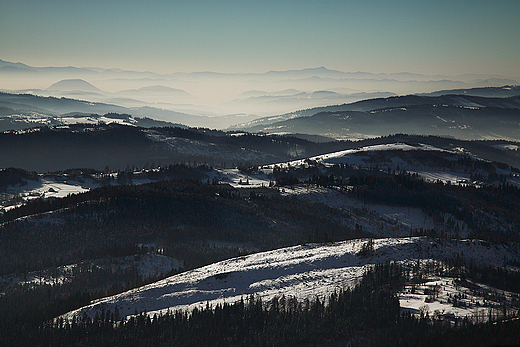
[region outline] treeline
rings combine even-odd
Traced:
[[[15,167],[42,172],[65,170],[72,167],[89,167],[101,170],[108,165],[113,169],[123,170],[129,165],[143,165],[147,162],[160,161],[167,165],[174,162],[191,161],[205,162],[210,165],[228,167],[245,163],[248,159],[242,158],[240,152],[242,148],[249,150],[249,159],[264,163],[287,160],[299,156],[315,155],[344,149],[349,143],[337,141],[326,143],[318,143],[290,136],[266,136],[254,134],[244,134],[236,137],[218,130],[172,127],[147,129],[110,123],[111,124],[72,124],[66,127],[40,127],[21,132],[0,132],[0,162],[6,167]],[[162,135],[222,145],[230,149],[231,153],[223,153],[203,154],[184,153],[176,148],[159,141],[153,141],[148,135],[152,130]]]
[[[107,186],[61,199],[40,199],[29,202],[25,207],[11,210],[4,217],[11,220],[0,225],[0,275],[12,275],[23,278],[28,272],[102,259],[132,255],[140,252],[136,244],[153,244],[162,249],[162,254],[183,262],[184,269],[190,269],[257,251],[267,250],[309,242],[328,242],[369,236],[361,230],[345,226],[344,220],[351,217],[346,213],[321,204],[313,204],[296,199],[267,195],[261,190],[252,189],[250,196],[243,197],[232,187],[193,180],[170,180],[138,185]],[[83,272],[79,266],[70,283],[43,286],[39,289],[29,286],[16,286],[0,296],[0,305],[5,312],[25,312],[30,306],[41,307],[53,304],[76,293],[92,295],[114,294],[132,286],[144,283],[131,271],[113,271],[87,268]],[[14,212],[31,217],[15,219]]]
[[[506,184],[495,186],[486,186],[479,188],[445,184],[441,182],[429,183],[413,175],[402,173],[390,177],[376,176],[351,176],[348,183],[352,188],[347,192],[363,202],[378,203],[401,206],[419,207],[431,216],[449,214],[466,223],[473,231],[471,237],[478,238],[494,242],[520,242],[520,235],[517,231],[520,227],[520,189],[514,186]]]
[[[0,215],[0,222],[8,222],[21,217],[52,211],[79,204],[91,200],[98,200],[103,196],[105,196],[110,189],[108,188],[104,190],[102,189],[94,189],[88,192],[80,194],[76,194],[61,198],[42,198],[30,200],[18,208],[12,209]],[[191,166],[185,163],[175,163],[151,170],[146,170],[142,172],[136,173],[130,170],[116,172],[114,180],[119,184],[131,184],[134,179],[167,180],[191,180],[198,183],[207,177],[205,173],[212,168],[204,164]],[[91,169],[69,169],[64,171],[59,171],[47,174],[46,176],[51,176],[56,179],[67,180],[73,180],[81,182],[86,179],[109,186],[113,178],[109,171],[104,172]],[[38,175],[21,169],[7,169],[0,171],[0,176],[4,175],[6,179],[20,181],[26,179],[39,180]]]
[[[188,129],[176,127],[155,128],[155,129],[172,136],[233,146],[240,148],[245,148],[256,151],[268,153],[279,158],[291,159],[296,156],[290,153],[301,152],[303,156],[311,156],[345,149],[350,147],[355,142],[349,141],[334,141],[322,143],[318,143],[290,135],[272,135],[266,136],[262,134],[248,133],[241,132],[237,134],[230,133],[219,130],[213,130],[205,128],[192,128]]]
[[[40,324],[66,312],[88,305],[93,300],[113,295],[154,282],[178,273],[184,269],[175,269],[167,273],[158,273],[145,276],[140,274],[136,266],[130,259],[124,267],[116,265],[113,258],[106,258],[93,261],[86,261],[76,264],[72,267],[71,272],[65,275],[54,270],[54,283],[43,278],[43,283],[22,283],[11,285],[7,283],[2,283],[2,296],[0,296],[0,323],[27,324],[21,323],[25,321],[30,324]]]
[[[520,273],[514,269],[509,269],[505,263],[503,267],[495,267],[484,264],[477,265],[475,262],[468,262],[461,256],[452,258],[441,261],[430,262],[419,268],[417,273],[413,276],[417,278],[422,278],[433,275],[437,276],[457,278],[462,283],[468,283],[468,280],[487,285],[491,287],[511,292],[517,293],[516,301],[513,301],[512,305],[520,308]],[[470,285],[469,286],[480,292],[481,288]]]
[[[249,243],[261,251],[311,241],[317,229],[329,231],[330,241],[335,241],[368,236],[343,224],[343,219],[351,217],[346,213],[321,204],[314,204],[291,198],[253,194],[246,198],[242,197],[230,187],[205,183],[195,180],[172,180],[139,185],[108,186],[60,199],[39,199],[4,214],[4,222],[0,227],[0,270],[4,274],[36,270],[49,267],[69,264],[81,259],[105,256],[110,248],[139,243],[156,243],[162,245],[166,254],[180,260],[200,264],[200,259],[179,259],[177,252],[187,253],[190,249],[199,247],[201,242],[206,245],[206,240],[218,240],[237,243]],[[14,219],[29,215],[34,217],[26,219]],[[199,249],[212,250],[210,246]]]
[[[30,179],[33,180],[38,180],[38,176],[36,172],[30,172],[22,169],[12,168],[8,168],[4,169],[0,169],[0,192],[5,192],[8,186],[12,186],[18,184],[23,185],[27,183],[26,180]]]
[[[298,184],[305,184],[326,187],[336,187],[364,203],[369,203],[420,208],[435,220],[448,223],[440,230],[412,230],[410,235],[425,235],[435,237],[442,237],[444,233],[451,236],[456,235],[460,227],[455,219],[464,222],[472,231],[471,238],[477,238],[495,242],[520,242],[520,188],[507,183],[478,187],[457,185],[440,182],[427,182],[416,174],[411,174],[404,171],[380,170],[376,167],[370,168],[358,168],[344,164],[337,164],[325,168],[309,161],[307,166],[283,168],[275,167],[272,172],[278,186],[292,186]],[[498,175],[489,174],[493,181]]]
[[[219,190],[217,186],[203,184],[196,180],[182,180],[180,181],[165,181],[135,186],[107,186],[62,199],[47,200],[42,199],[30,203],[18,212],[25,211],[28,215],[37,214],[29,219],[20,219],[5,223],[0,228],[0,249],[4,255],[0,260],[2,270],[4,274],[34,270],[77,262],[80,259],[102,257],[113,247],[139,243],[163,243],[168,241],[182,243],[200,240],[206,237],[243,242],[247,235],[269,227],[259,218],[242,210],[240,200],[231,198],[214,200]],[[51,211],[45,215],[40,213],[45,211]],[[10,218],[12,214],[7,214],[6,218]],[[166,251],[170,244],[165,244]]]
[[[118,312],[103,312],[92,319],[85,317],[69,322],[58,320],[53,323],[42,323],[38,326],[20,322],[15,327],[9,322],[4,322],[0,326],[3,344],[7,346],[29,345],[40,346],[83,346],[87,345],[106,346],[265,346],[299,346],[322,344],[327,341],[333,342],[350,341],[357,343],[370,341],[373,333],[397,324],[399,317],[399,302],[395,294],[404,284],[401,267],[395,264],[376,265],[375,269],[366,273],[360,283],[353,289],[345,289],[332,295],[325,300],[318,299],[299,301],[293,298],[278,297],[269,302],[263,302],[260,298],[251,296],[234,304],[219,305],[215,308],[196,309],[190,314],[183,312],[173,312],[151,318],[144,313],[122,322]]]
[[[105,125],[95,125],[73,124],[66,128],[52,127],[42,127],[21,133],[9,132],[0,133],[0,161],[3,165],[44,172],[67,169],[73,167],[88,167],[102,169],[107,165],[124,168],[128,164],[146,162],[154,158],[167,156],[168,152],[159,147],[150,146],[151,142],[140,128],[113,124]]]
[[[98,312],[94,318],[84,316],[71,320],[39,321],[32,316],[24,320],[0,318],[0,345],[11,346],[201,346],[332,346],[338,345],[361,346],[483,346],[516,345],[520,343],[518,332],[520,320],[507,320],[475,324],[466,319],[460,320],[454,328],[449,320],[432,316],[415,317],[409,314],[401,314],[397,294],[405,284],[404,268],[394,263],[380,264],[365,273],[359,284],[352,288],[346,288],[323,299],[298,300],[282,296],[266,302],[255,296],[247,297],[233,304],[220,304],[213,308],[196,309],[190,314],[181,311],[169,312],[151,317],[145,313],[137,314],[126,320],[120,316],[118,310]],[[87,299],[77,296],[78,301]]]

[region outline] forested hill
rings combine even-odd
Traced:
[[[99,124],[75,124],[66,126],[39,127],[18,131],[8,131],[0,133],[0,164],[3,168],[14,167],[31,171],[44,172],[81,168],[123,170],[134,167],[143,167],[152,163],[166,165],[183,162],[204,163],[216,167],[234,167],[248,164],[257,165],[274,163],[376,144],[402,142],[413,144],[425,143],[441,148],[450,150],[458,148],[488,160],[503,162],[520,168],[520,156],[516,149],[520,144],[513,141],[468,141],[432,136],[409,135],[401,134],[358,141],[345,141],[315,142],[290,135],[271,135],[236,132],[227,132],[202,128],[189,128],[173,127],[147,128],[113,123],[107,124]]]
[[[34,200],[19,208],[4,213],[5,222],[0,225],[0,292],[4,293],[0,298],[0,323],[10,319],[45,320],[87,304],[89,300],[116,293],[164,277],[167,273],[152,273],[150,278],[138,275],[134,267],[120,261],[148,251],[137,245],[151,245],[152,252],[159,252],[157,256],[174,259],[185,269],[191,269],[222,260],[254,252],[313,241],[338,240],[357,238],[370,235],[343,222],[351,218],[347,212],[334,209],[325,205],[302,202],[293,198],[284,198],[265,189],[254,190],[244,195],[227,185],[213,185],[194,180],[172,180],[139,185],[108,186],[60,199]],[[41,279],[35,283],[26,281],[31,272]],[[51,282],[43,281],[43,273],[51,276]],[[195,177],[200,173],[192,167],[190,176]],[[21,278],[18,285],[15,278]]]
[[[234,127],[254,132],[291,132],[320,135],[338,138],[359,139],[396,133],[421,134],[453,137],[460,139],[492,139],[496,138],[520,140],[520,130],[517,123],[520,113],[520,97],[495,98],[459,95],[426,96],[409,95],[404,96],[364,100],[356,103],[303,110],[277,116],[266,117]]]
[[[199,258],[190,259],[189,252],[198,252],[207,240],[249,244],[256,249],[269,249],[313,240],[327,229],[329,238],[339,240],[367,235],[342,223],[342,219],[349,218],[347,213],[326,206],[300,202],[294,199],[280,197],[261,190],[251,191],[251,198],[245,198],[227,185],[213,185],[194,180],[159,181],[143,185],[109,186],[61,199],[35,200],[4,214],[4,222],[0,227],[0,246],[4,255],[0,260],[3,274],[23,270],[33,270],[75,262],[83,257],[104,256],[111,249],[139,243],[161,243],[164,252],[193,265],[206,263]],[[18,215],[23,216],[31,215],[34,217],[12,220]]]
[[[463,106],[484,107],[513,108],[520,108],[520,104],[518,96],[520,93],[519,86],[509,88],[506,92],[501,88],[482,88],[481,94],[487,91],[492,94],[494,89],[494,95],[479,95],[476,91],[473,95],[471,90],[447,90],[440,92],[423,95],[415,95],[393,96],[385,98],[373,98],[346,104],[311,108],[292,112],[276,116],[263,117],[247,123],[236,125],[230,128],[241,129],[245,129],[299,117],[308,117],[321,112],[334,112],[355,111],[364,112],[387,108],[393,108],[423,105],[440,105]]]
[[[441,136],[448,136],[460,139],[472,140],[491,139],[509,139],[520,140],[520,131],[517,121],[520,116],[520,108],[501,108],[487,107],[483,108],[433,104],[435,105],[416,105],[381,109],[370,111],[350,111],[320,112],[311,116],[294,118],[266,125],[261,125],[245,129],[249,131],[274,132],[293,132],[328,136],[336,138],[346,138],[359,139],[380,136],[402,132],[412,134],[421,134]]]
[[[344,144],[338,143],[318,144],[310,141],[292,137],[273,136],[269,137],[250,134],[239,134],[235,135],[207,129],[186,129],[177,127],[157,128],[148,129],[139,127],[112,123],[108,124],[78,124],[66,126],[41,127],[18,131],[0,132],[0,162],[3,167],[15,167],[38,172],[54,171],[82,167],[104,170],[107,166],[111,169],[124,169],[128,167],[142,167],[153,162],[167,165],[177,162],[204,162],[209,165],[233,167],[249,162],[260,164],[281,161],[310,154],[313,155],[341,149]]]
[[[40,345],[51,345],[60,339],[77,338],[80,344],[90,333],[99,338],[101,329],[112,343],[128,342],[128,336],[149,336],[152,323],[144,314],[119,325],[115,311],[101,313],[92,319],[87,317],[68,323],[51,323],[49,319],[88,304],[93,300],[163,278],[165,273],[142,279],[133,266],[119,266],[121,257],[138,257],[147,252],[141,245],[150,245],[157,256],[173,258],[183,263],[183,269],[192,269],[222,260],[291,245],[314,252],[331,246],[329,242],[375,236],[357,224],[375,217],[368,209],[373,203],[422,209],[430,219],[443,219],[449,215],[447,229],[408,229],[411,235],[428,235],[438,238],[428,247],[412,247],[415,252],[432,251],[444,261],[441,249],[446,243],[477,244],[493,251],[506,247],[518,238],[519,188],[502,183],[479,188],[426,182],[411,174],[370,168],[359,168],[337,164],[319,176],[312,176],[303,184],[301,191],[310,191],[322,187],[342,195],[344,201],[355,198],[365,202],[362,209],[337,208],[286,194],[297,181],[270,188],[239,189],[204,178],[206,167],[179,165],[184,176],[203,179],[181,179],[137,185],[106,186],[61,199],[36,199],[4,213],[0,231],[0,267],[2,274],[0,304],[0,327],[11,343],[24,330],[27,343],[37,336],[46,336]],[[378,326],[372,318],[367,319],[366,307],[377,307],[377,317],[384,317],[384,327],[396,336],[405,331],[411,339],[422,339],[421,334],[409,333],[419,325],[425,334],[445,334],[446,330],[437,330],[435,326],[449,327],[449,320],[422,321],[399,315],[394,284],[402,283],[399,279],[405,272],[392,270],[386,265],[381,284],[368,292],[356,290],[358,310],[340,312],[360,315],[360,324],[354,324],[350,314],[340,317],[334,308],[335,296],[327,297],[327,306],[323,300],[305,303],[293,300],[280,312],[262,304],[227,306],[225,315],[245,324],[229,326],[230,330],[217,335],[227,341],[250,341],[235,332],[248,335],[251,327],[263,328],[276,321],[279,326],[285,326],[287,314],[291,313],[291,327],[281,331],[307,331],[308,324],[314,324],[310,332],[293,339],[278,335],[278,329],[263,335],[257,329],[250,332],[257,338],[271,336],[277,340],[295,344],[310,338],[320,341],[328,341],[330,321],[341,322],[333,338],[345,341],[354,335],[363,337],[372,336],[365,328]],[[454,259],[449,259],[439,268],[457,272],[457,285],[471,273],[473,277],[497,275],[491,282],[517,286],[518,276],[506,269],[488,268],[485,273],[473,263],[462,263],[457,251]],[[159,317],[156,324],[192,324],[190,334],[182,335],[174,329],[157,327],[158,331],[173,331],[171,339],[202,335],[195,327],[203,323],[218,328],[224,313],[221,308],[194,312],[207,318],[190,322],[185,315]],[[447,240],[463,221],[473,228],[471,236],[494,242]],[[354,260],[370,257],[378,241],[357,240]],[[50,284],[41,276],[36,284],[26,281],[31,273],[52,273]],[[498,253],[495,264],[517,264],[516,258],[506,258]],[[381,259],[392,259],[387,247],[381,247]],[[299,168],[288,166],[283,175],[290,177]],[[211,280],[225,282],[230,274],[219,274]],[[25,177],[23,172],[12,171],[14,176]],[[22,279],[21,284],[11,283],[17,276]],[[461,246],[460,250],[468,256],[468,248]],[[304,273],[297,281],[302,281],[309,275]],[[464,322],[462,327],[470,329],[472,325]],[[165,175],[164,169],[151,172]],[[104,267],[92,264],[103,261]],[[483,252],[472,252],[479,258]],[[325,245],[304,245],[310,242]],[[507,337],[517,336],[508,331]],[[421,271],[417,264],[413,271]],[[190,341],[208,341],[196,338]],[[66,277],[61,274],[70,269]]]
[[[94,124],[100,122],[121,122],[145,127],[158,126],[181,126],[181,122],[196,118],[202,118],[179,112],[156,109],[151,107],[129,108],[105,103],[93,102],[62,97],[47,97],[30,94],[13,94],[0,92],[0,131],[28,129],[37,126],[59,125],[64,126],[69,124],[86,123]],[[163,120],[172,118],[173,122]]]

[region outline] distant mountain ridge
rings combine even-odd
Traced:
[[[270,133],[289,132],[309,134],[340,138],[362,138],[380,136],[396,133],[425,134],[454,137],[463,139],[508,138],[520,140],[520,130],[518,123],[520,116],[520,95],[500,98],[450,94],[438,96],[409,95],[365,100],[348,104],[307,109],[277,116],[259,118],[251,122],[231,127],[231,129],[240,129],[249,131]]]
[[[491,90],[490,94],[494,94],[498,96],[483,96],[463,93],[468,90],[450,90],[426,94],[395,96],[380,98],[372,98],[346,104],[319,107],[296,111],[276,116],[272,116],[259,118],[249,123],[232,126],[231,128],[245,128],[249,126],[272,123],[273,118],[279,120],[310,116],[322,112],[353,111],[370,111],[383,108],[394,107],[400,107],[414,105],[437,104],[445,104],[457,106],[491,107],[510,108],[520,108],[520,86],[514,86],[512,87],[490,88],[478,88],[475,94],[486,93],[483,91]],[[503,96],[504,93],[513,95]]]
[[[138,89],[124,90],[114,93],[120,95],[132,95],[138,97],[141,93],[154,94],[167,94],[174,95],[180,97],[192,97],[192,95],[181,89],[173,88],[161,85],[155,85],[149,86],[142,87]]]
[[[298,110],[355,102],[365,99],[417,93],[427,93],[451,89],[465,90],[486,85],[494,87],[519,84],[512,76],[482,74],[464,75],[428,75],[410,72],[388,73],[358,72],[346,72],[321,66],[316,67],[262,72],[222,72],[206,71],[161,73],[149,71],[131,71],[118,68],[86,67],[35,67],[20,63],[14,63],[0,60],[0,90],[12,93],[31,93],[47,96],[75,98],[95,102],[114,104],[124,107],[156,107],[182,113],[219,117],[231,115],[244,115],[248,118],[222,119],[221,126],[213,119],[186,124],[190,126],[211,126],[221,129],[260,117],[286,114]],[[57,90],[45,89],[50,85],[63,80],[83,80],[94,85],[98,90],[86,85],[62,86]]]
[[[197,116],[185,113],[150,107],[134,107],[130,108],[106,103],[91,102],[87,101],[68,98],[44,97],[31,94],[13,94],[0,92],[0,131],[29,128],[40,125],[46,125],[50,124],[59,125],[59,117],[65,115],[77,114],[81,115],[86,114],[94,114],[101,115],[109,113],[126,114],[134,117],[155,119],[163,124],[169,123],[173,125],[188,124],[195,126],[200,126],[215,127],[218,122],[218,118],[213,117]],[[48,123],[52,119],[56,121]]]
[[[506,97],[520,95],[520,85],[505,85],[500,87],[482,87],[466,89],[442,90],[430,93],[422,93],[417,95],[432,96],[438,96],[451,94],[460,95],[466,95],[488,97]]]

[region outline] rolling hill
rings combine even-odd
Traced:
[[[520,100],[515,86],[458,91],[454,94],[380,97],[347,104],[308,109],[260,119],[224,131],[208,129],[217,117],[194,116],[151,107],[127,108],[111,104],[22,94],[0,94],[0,163],[0,345],[106,344],[113,345],[151,344],[222,345],[401,345],[442,344],[462,339],[473,346],[476,339],[497,345],[518,341],[520,238]],[[344,73],[321,68],[235,76],[211,73],[177,74],[167,77],[191,80],[207,77],[215,83],[263,79],[281,87],[246,91],[237,102],[282,103],[290,99],[323,100],[340,99],[346,95],[331,88],[317,88],[315,93],[281,86],[292,81],[338,83],[353,79],[370,79],[385,84],[387,79],[408,83],[414,78],[428,84],[428,75]],[[147,77],[148,88],[131,84],[120,96],[173,94],[187,98],[186,91],[162,85],[164,76],[85,68],[84,73],[125,79]],[[97,93],[95,87],[82,80],[65,80],[52,87],[68,92]],[[39,74],[48,70],[0,61],[0,74]],[[206,126],[195,129],[180,125],[184,120]],[[351,138],[359,141],[329,141],[333,138]]]
[[[446,95],[435,97],[408,95],[410,96],[394,97],[366,100],[349,104],[304,110],[283,115],[263,118],[233,128],[255,132],[276,133],[304,133],[339,138],[359,139],[399,133],[446,136],[462,139],[520,139],[520,132],[517,121],[520,116],[520,100],[518,96],[503,98],[497,98],[457,95]]]
[[[214,307],[225,302],[231,304],[247,298],[252,295],[267,303],[278,297],[284,296],[288,300],[294,298],[301,302],[315,299],[324,300],[336,291],[354,286],[361,278],[363,274],[370,265],[394,261],[412,266],[419,261],[443,260],[452,258],[463,253],[466,261],[481,265],[499,267],[509,260],[518,259],[520,250],[503,246],[492,246],[476,241],[439,241],[422,238],[380,239],[374,240],[373,250],[364,256],[361,251],[367,240],[355,240],[326,245],[310,244],[249,255],[220,262],[173,276],[152,284],[94,302],[90,305],[61,316],[70,321],[74,318],[78,320],[85,315],[92,318],[102,310],[114,312],[117,306],[121,319],[125,320],[134,315],[144,312],[151,316],[181,309],[190,311],[194,308]]]

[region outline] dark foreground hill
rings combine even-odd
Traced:
[[[239,256],[256,251],[312,242],[324,243],[373,236],[358,225],[352,227],[354,218],[368,218],[352,209],[337,208],[289,196],[283,197],[284,186],[243,190],[210,182],[204,177],[207,167],[196,168],[180,165],[170,169],[196,179],[173,180],[140,185],[107,186],[62,199],[39,199],[5,212],[0,227],[0,268],[5,276],[13,274],[26,281],[13,285],[3,280],[0,301],[0,326],[4,343],[43,345],[86,345],[103,341],[110,345],[131,345],[130,340],[137,337],[145,340],[132,345],[166,344],[191,343],[210,345],[216,341],[224,345],[232,342],[238,345],[300,345],[309,341],[319,344],[354,342],[363,346],[374,337],[375,345],[389,344],[416,345],[427,336],[435,336],[446,344],[445,336],[451,333],[449,319],[429,317],[415,318],[400,314],[396,291],[402,289],[402,277],[411,273],[388,265],[377,275],[365,274],[370,284],[319,300],[299,301],[282,297],[264,304],[253,296],[235,304],[194,312],[195,319],[184,313],[166,315],[152,320],[143,314],[121,323],[116,310],[105,311],[92,318],[84,317],[68,322],[49,320],[61,314],[88,304],[93,300],[164,277],[140,278],[133,268],[116,265],[114,258],[147,252],[141,245],[153,245],[152,250],[181,261],[187,270],[223,259]],[[478,244],[485,248],[517,247],[519,224],[518,188],[503,184],[479,188],[426,182],[404,172],[391,173],[372,168],[363,169],[338,164],[307,182],[303,189],[325,188],[341,192],[345,199],[357,199],[371,203],[420,208],[434,219],[451,219],[448,229],[410,229],[410,234],[437,237],[430,247],[413,247],[414,252],[434,252],[443,261],[432,268],[427,264],[414,264],[412,277],[419,279],[431,274],[448,273],[458,285],[467,279],[502,285],[503,290],[518,288],[518,277],[506,268],[519,263],[513,258],[494,257],[505,269],[485,268],[463,260],[469,253],[466,247],[452,259],[444,259],[440,249],[452,241],[444,241],[462,221],[470,225],[473,232],[469,237],[489,240]],[[501,335],[500,343],[514,341],[516,325],[503,330],[502,326],[486,325],[490,330]],[[27,281],[31,272],[46,270],[54,274],[52,283]],[[370,257],[373,250],[369,241],[357,240],[360,248],[355,257]],[[473,322],[460,320],[456,323],[461,335],[466,331],[476,337]],[[71,268],[73,273],[62,280],[59,267]],[[92,266],[92,260],[101,260],[113,266]],[[225,282],[230,274],[212,278],[214,282]],[[345,295],[346,300],[336,308],[337,295]],[[311,251],[319,251],[319,245],[301,245]],[[452,345],[461,345],[457,336],[451,336]],[[290,176],[298,168],[288,167],[285,173]],[[381,256],[390,255],[384,248]],[[203,332],[212,326],[212,333]],[[227,322],[225,329],[218,324]]]
[[[397,293],[402,290],[409,276],[419,281],[430,275],[456,276],[457,284],[471,285],[477,279],[498,285],[505,290],[519,287],[517,272],[483,266],[466,260],[479,259],[484,252],[471,252],[470,243],[491,252],[511,246],[493,245],[485,242],[436,240],[424,239],[408,249],[415,254],[434,254],[442,261],[430,265],[411,262],[411,268],[403,268],[395,264],[376,265],[374,271],[365,271],[360,284],[353,288],[339,288],[327,297],[299,301],[289,296],[278,296],[267,302],[252,295],[234,303],[224,303],[214,308],[193,309],[192,314],[171,311],[151,318],[145,313],[124,319],[127,312],[107,306],[93,317],[84,315],[68,321],[50,319],[69,310],[83,306],[102,295],[115,294],[125,288],[121,283],[131,275],[116,267],[110,270],[93,267],[79,268],[72,282],[37,287],[21,286],[0,297],[2,342],[11,345],[90,345],[193,345],[235,344],[240,345],[304,345],[311,340],[314,344],[347,343],[354,345],[417,345],[435,338],[431,345],[473,345],[475,337],[486,345],[517,342],[516,325],[506,320],[497,324],[475,325],[472,320],[453,319],[456,325],[452,328],[449,315],[445,318],[440,314],[415,318],[407,314],[401,315]],[[69,198],[62,207],[47,215],[38,215],[4,224],[0,230],[2,238],[3,269],[44,267],[50,262],[56,265],[90,257],[124,255],[135,251],[134,242],[156,240],[166,254],[182,257],[189,268],[227,257],[247,254],[236,247],[217,246],[207,240],[241,241],[245,237],[263,249],[308,237],[312,240],[312,229],[334,231],[334,239],[346,239],[359,236],[359,231],[341,227],[340,220],[348,217],[348,212],[339,212],[321,205],[254,194],[245,199],[235,192],[193,181],[155,183],[143,186],[106,187],[82,196],[87,199]],[[370,248],[370,241],[355,240],[359,247],[345,259],[339,257],[334,260],[339,264],[349,259],[354,265],[373,256],[391,258],[391,250],[387,246]],[[296,281],[304,282],[322,268],[313,268],[321,250],[338,245],[328,243],[304,245],[294,248],[307,251],[309,272]],[[222,286],[239,275],[227,268],[207,281]],[[255,254],[248,258],[258,262],[255,267],[274,268],[275,261],[269,262]],[[453,258],[445,259],[444,247],[459,244]],[[493,257],[498,265],[512,259],[504,254]],[[500,335],[496,340],[478,333],[483,329]],[[277,261],[284,262],[284,250],[273,252]],[[213,292],[216,288],[197,283],[206,292]],[[276,274],[281,275],[289,268],[284,267]],[[462,340],[454,331],[467,337]],[[239,262],[246,256],[228,262]],[[324,277],[330,280],[330,274],[325,272]],[[397,245],[394,254],[403,246]]]
[[[206,163],[213,166],[232,167],[247,163],[261,164],[287,160],[292,158],[323,153],[341,149],[342,143],[331,143],[319,144],[306,140],[293,137],[269,136],[269,137],[250,134],[227,134],[221,131],[212,131],[208,129],[189,129],[173,127],[146,129],[141,127],[112,123],[108,124],[75,124],[68,126],[41,127],[18,131],[11,131],[0,133],[0,167],[15,167],[33,171],[42,172],[80,168],[91,168],[102,170],[106,168],[123,170],[129,167],[139,167],[162,164],[166,165],[179,162]]]
[[[9,131],[0,133],[0,168],[14,167],[42,173],[77,168],[92,168],[98,170],[124,170],[137,167],[165,166],[176,163],[204,163],[216,167],[234,167],[244,165],[261,165],[314,156],[337,151],[378,144],[401,142],[413,144],[428,144],[443,149],[464,151],[488,160],[503,162],[515,167],[520,167],[519,143],[512,141],[468,141],[432,136],[421,136],[401,134],[359,141],[345,141],[315,142],[290,135],[265,135],[250,133],[229,133],[215,130],[173,127],[149,128],[113,123],[101,124],[74,124],[67,126],[40,127],[18,131]],[[336,115],[322,114],[315,117],[331,118],[333,121],[342,122]],[[114,113],[112,117],[125,117]],[[312,116],[301,120],[310,120]]]

